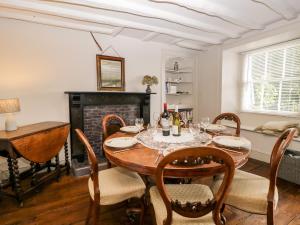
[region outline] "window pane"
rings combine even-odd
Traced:
[[[282,92],[281,103],[280,108],[281,106],[281,111],[296,112],[300,111],[299,110],[299,106],[300,100],[299,95],[300,97],[300,81],[283,81],[282,86]]]
[[[267,79],[278,79],[282,78],[283,68],[283,63],[284,51],[282,48],[281,50],[277,50],[269,52],[268,56],[267,65]]]
[[[268,110],[278,110],[279,89],[280,82],[267,82],[265,83],[264,84],[264,88],[263,105],[263,109]]]
[[[300,76],[300,46],[295,46],[297,47],[291,47],[287,49],[286,56],[286,62],[285,77],[288,78],[299,78]]]
[[[291,47],[281,47],[276,46],[272,49],[265,50],[265,52],[255,53],[248,55],[248,59],[247,82],[244,89],[246,93],[243,95],[247,97],[244,106],[248,109],[256,111],[263,111],[270,112],[268,111],[281,112],[300,112],[300,45],[298,44]]]
[[[262,84],[260,83],[252,83],[252,102],[251,109],[254,110],[258,110],[260,109],[260,105],[262,97]]]
[[[256,54],[252,56],[251,55],[250,61],[251,59],[251,64],[250,69],[251,73],[250,75],[253,80],[260,80],[264,76],[265,64],[265,53],[258,53],[260,54]]]

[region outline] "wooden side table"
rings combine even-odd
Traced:
[[[2,189],[11,185],[13,192],[6,191],[2,190],[4,194],[10,195],[15,197],[22,206],[23,204],[23,196],[31,192],[50,179],[55,178],[59,179],[62,170],[66,170],[69,174],[70,166],[68,152],[68,147],[67,140],[70,128],[69,123],[59,122],[43,122],[41,123],[33,124],[20,127],[15,131],[5,132],[7,131],[0,131],[0,152],[3,156],[7,157],[7,161],[9,170],[9,181],[2,185]],[[20,174],[17,160],[20,156],[30,161],[30,169]],[[20,180],[29,176],[31,176],[31,185],[26,190],[22,188]],[[59,153],[63,146],[64,147],[65,153],[65,165],[59,165]],[[37,180],[37,172],[47,168],[48,173],[46,173]],[[55,157],[55,163],[51,163],[51,159]],[[51,167],[55,168],[52,172]]]

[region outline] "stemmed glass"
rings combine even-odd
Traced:
[[[144,124],[144,122],[143,118],[136,118],[135,121],[135,125],[138,129],[139,134],[140,132],[143,128]]]
[[[206,130],[210,123],[210,121],[209,117],[203,117],[201,120],[201,126],[203,127],[204,131],[205,134],[206,132]]]
[[[160,113],[156,112],[153,113],[153,117],[154,123],[155,123],[154,128],[157,129],[159,120],[160,118]]]
[[[194,124],[190,124],[189,127],[189,131],[194,137],[198,135],[200,132],[200,124],[198,123],[192,123]]]
[[[184,127],[188,127],[188,118],[186,113],[182,113],[181,118],[182,116],[182,120],[184,123]]]

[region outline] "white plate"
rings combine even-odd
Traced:
[[[217,136],[213,138],[213,142],[218,145],[221,146],[233,148],[242,148],[251,149],[251,142],[247,139],[243,137],[229,136]]]
[[[226,130],[226,126],[218,124],[209,124],[207,128],[208,131],[217,132],[221,132]]]
[[[131,147],[136,144],[137,144],[137,142],[136,138],[132,137],[121,137],[117,138],[113,138],[109,140],[105,141],[105,145],[109,147],[116,148],[127,148]]]
[[[125,127],[121,127],[120,130],[124,132],[131,133],[138,133],[139,132],[139,128],[135,126],[123,126]]]

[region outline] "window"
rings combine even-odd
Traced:
[[[281,45],[263,50],[247,54],[245,64],[245,74],[243,106],[243,111],[248,111],[280,114],[299,113],[300,111],[300,43],[298,42],[297,44]]]

